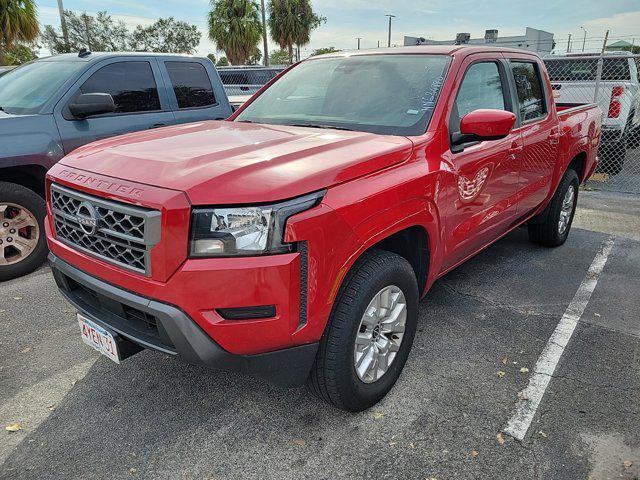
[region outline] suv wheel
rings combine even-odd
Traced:
[[[575,171],[569,168],[565,173],[556,191],[549,204],[544,221],[537,223],[530,223],[528,226],[529,237],[531,241],[547,246],[553,247],[562,245],[566,240],[569,234],[575,212],[577,201],[579,186],[579,180]]]
[[[46,208],[44,200],[34,192],[20,185],[0,181],[0,281],[16,278],[31,272],[41,265],[46,258],[47,250],[44,232],[44,220],[46,213]]]
[[[409,354],[416,329],[419,294],[415,274],[410,264],[402,256],[386,251],[374,250],[365,253],[350,270],[335,301],[329,321],[321,341],[317,356],[308,381],[309,388],[315,395],[339,408],[351,411],[363,411],[382,399],[393,386],[400,375]]]
[[[600,156],[600,162],[597,167],[597,171],[608,174],[612,176],[618,175],[622,170],[624,165],[626,154],[626,141],[624,142],[620,142],[602,145],[600,149],[599,158]]]

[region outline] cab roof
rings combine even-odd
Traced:
[[[82,62],[89,63],[100,60],[109,58],[136,57],[151,57],[190,58],[200,58],[190,55],[180,54],[145,52],[89,52],[82,54],[79,51],[74,53],[69,53],[40,58],[35,61],[45,61],[50,62],[54,61],[69,62]]]
[[[457,55],[465,56],[480,53],[509,53],[528,54],[534,56],[539,56],[535,53],[530,51],[520,49],[500,47],[495,47],[482,45],[478,46],[464,45],[421,45],[417,46],[411,46],[379,48],[372,49],[343,51],[324,54],[313,58],[326,58],[333,57],[363,55],[417,54],[448,55],[450,56]]]

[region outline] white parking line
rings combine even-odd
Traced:
[[[515,412],[502,432],[522,441],[525,437],[559,361],[589,301],[613,247],[615,237],[607,237],[603,242],[579,288],[542,352],[535,365],[532,376],[517,405]]]

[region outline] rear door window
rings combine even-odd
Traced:
[[[113,97],[116,108],[115,113],[129,113],[148,112],[161,110],[159,95],[153,72],[150,63],[145,61],[129,61],[109,64],[95,72],[80,88],[80,93],[108,93]]]
[[[511,64],[516,87],[520,115],[522,122],[529,122],[545,116],[547,112],[541,79],[537,65],[531,62],[522,62],[512,61]]]
[[[205,107],[215,105],[216,101],[209,75],[202,64],[195,62],[165,62],[166,66],[178,104],[179,109]]]

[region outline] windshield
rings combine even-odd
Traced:
[[[415,55],[390,54],[386,55],[364,55],[315,59],[303,62],[285,74],[243,110],[234,121],[282,125],[295,125],[353,130],[392,135],[419,135],[425,132],[434,109],[450,60],[448,56],[419,54]]]
[[[57,91],[66,80],[75,72],[85,66],[84,62],[53,62],[39,61],[22,66],[0,77],[0,106],[6,113],[23,114],[37,113],[40,109]]]

